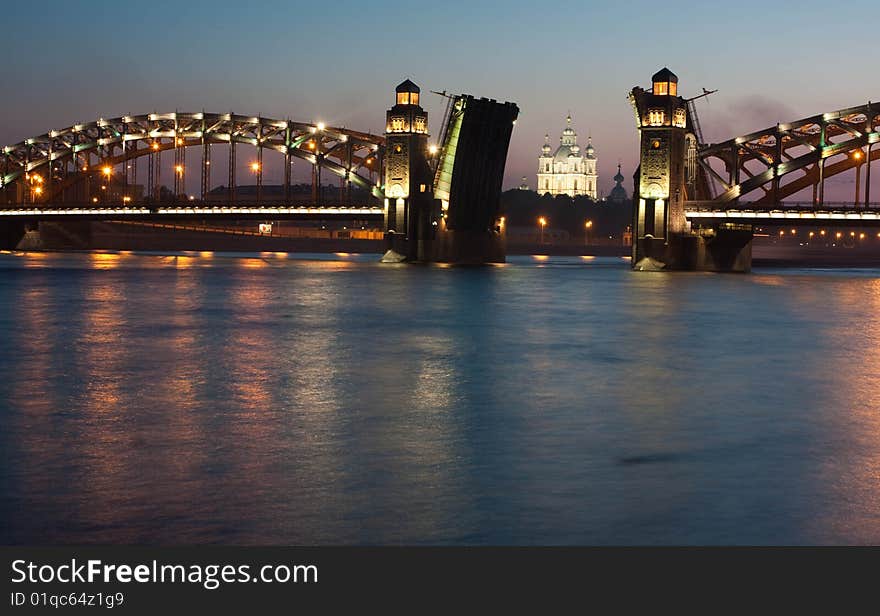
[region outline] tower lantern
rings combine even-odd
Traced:
[[[417,85],[410,80],[407,79],[396,87],[396,105],[419,105],[420,89]]]
[[[652,85],[653,83],[652,94],[660,96],[677,96],[677,91],[678,77],[668,68],[665,67],[652,76]]]

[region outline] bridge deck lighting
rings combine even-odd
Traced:
[[[260,170],[260,164],[257,162],[253,162],[250,166],[252,171],[256,173]]]
[[[131,197],[129,196],[124,196],[122,199],[123,203],[128,203],[131,201]]]
[[[856,150],[852,155],[854,159],[858,161],[859,160],[861,159],[863,154],[861,150]]]
[[[42,187],[38,186],[34,189],[34,191],[36,195],[40,195],[42,192]]]
[[[594,223],[590,220],[587,220],[585,223],[585,228],[588,229],[592,228],[593,224]]]
[[[181,165],[177,165],[175,166],[175,170],[178,174],[182,174],[184,170],[184,167]]]
[[[151,147],[152,147],[153,150],[158,150],[159,148],[159,144],[156,142],[154,142]]]
[[[106,167],[103,167],[102,172],[104,175],[109,177],[112,173],[112,168],[108,166],[104,166]]]
[[[98,198],[97,197],[93,197],[92,200],[93,203],[97,203],[98,202]]]
[[[542,227],[546,225],[547,223],[547,221],[545,217],[540,217],[538,220],[538,222]]]

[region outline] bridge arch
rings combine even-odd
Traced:
[[[708,204],[729,204],[751,194],[759,195],[751,201],[757,205],[775,204],[805,189],[813,188],[812,205],[824,204],[824,181],[835,175],[866,166],[865,204],[869,204],[871,163],[880,159],[880,104],[868,104],[808,117],[797,121],[778,125],[716,144],[705,145],[697,152],[700,165],[712,183],[720,188],[718,194],[696,195],[690,199]]]
[[[42,198],[49,199],[52,192],[70,182],[69,172],[93,169],[97,166],[114,168],[127,161],[149,156],[150,195],[158,189],[158,178],[152,176],[162,152],[173,151],[175,156],[175,194],[178,194],[178,181],[183,182],[188,168],[181,163],[187,149],[201,148],[200,172],[202,200],[211,188],[211,145],[229,145],[229,182],[227,187],[233,200],[235,195],[236,145],[243,144],[256,148],[255,173],[259,195],[262,183],[262,154],[266,150],[280,153],[284,159],[284,198],[289,196],[291,163],[294,158],[310,162],[313,170],[313,182],[320,184],[322,171],[326,171],[342,179],[344,183],[362,188],[376,198],[382,198],[381,182],[385,140],[383,136],[337,127],[244,115],[200,112],[193,113],[171,112],[103,119],[49,132],[0,149],[0,189],[7,189],[18,184],[24,187],[20,193],[33,199],[33,192],[25,186],[36,178],[49,182]],[[129,178],[127,169],[123,168],[126,184]]]

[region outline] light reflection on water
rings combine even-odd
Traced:
[[[4,543],[171,543],[292,544],[364,543],[880,543],[880,413],[875,394],[880,378],[880,334],[873,325],[880,306],[880,284],[875,271],[760,271],[750,275],[632,273],[620,258],[514,257],[506,267],[476,269],[378,265],[373,255],[315,255],[305,260],[281,253],[147,255],[124,253],[0,254],[0,330],[6,351],[0,357],[0,540]]]

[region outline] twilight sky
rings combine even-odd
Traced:
[[[691,97],[703,87],[721,90],[698,107],[706,138],[715,141],[809,115],[880,99],[876,60],[880,55],[876,0],[842,0],[830,11],[827,1],[773,2],[746,0],[735,2],[568,2],[493,2],[446,0],[432,2],[253,0],[249,2],[162,0],[139,3],[100,0],[4,2],[0,56],[3,60],[3,101],[0,107],[0,145],[95,118],[171,110],[230,111],[346,126],[381,133],[385,109],[392,103],[394,86],[408,76],[426,91],[444,90],[515,101],[521,109],[508,160],[505,188],[518,185],[523,174],[534,187],[538,152],[548,131],[555,146],[569,110],[582,144],[590,131],[599,157],[600,188],[607,193],[619,159],[629,177],[637,160],[637,136],[626,94],[633,85],[647,85],[653,72],[666,65],[679,75],[681,94]],[[435,135],[444,109],[442,98],[428,93],[422,97]]]

